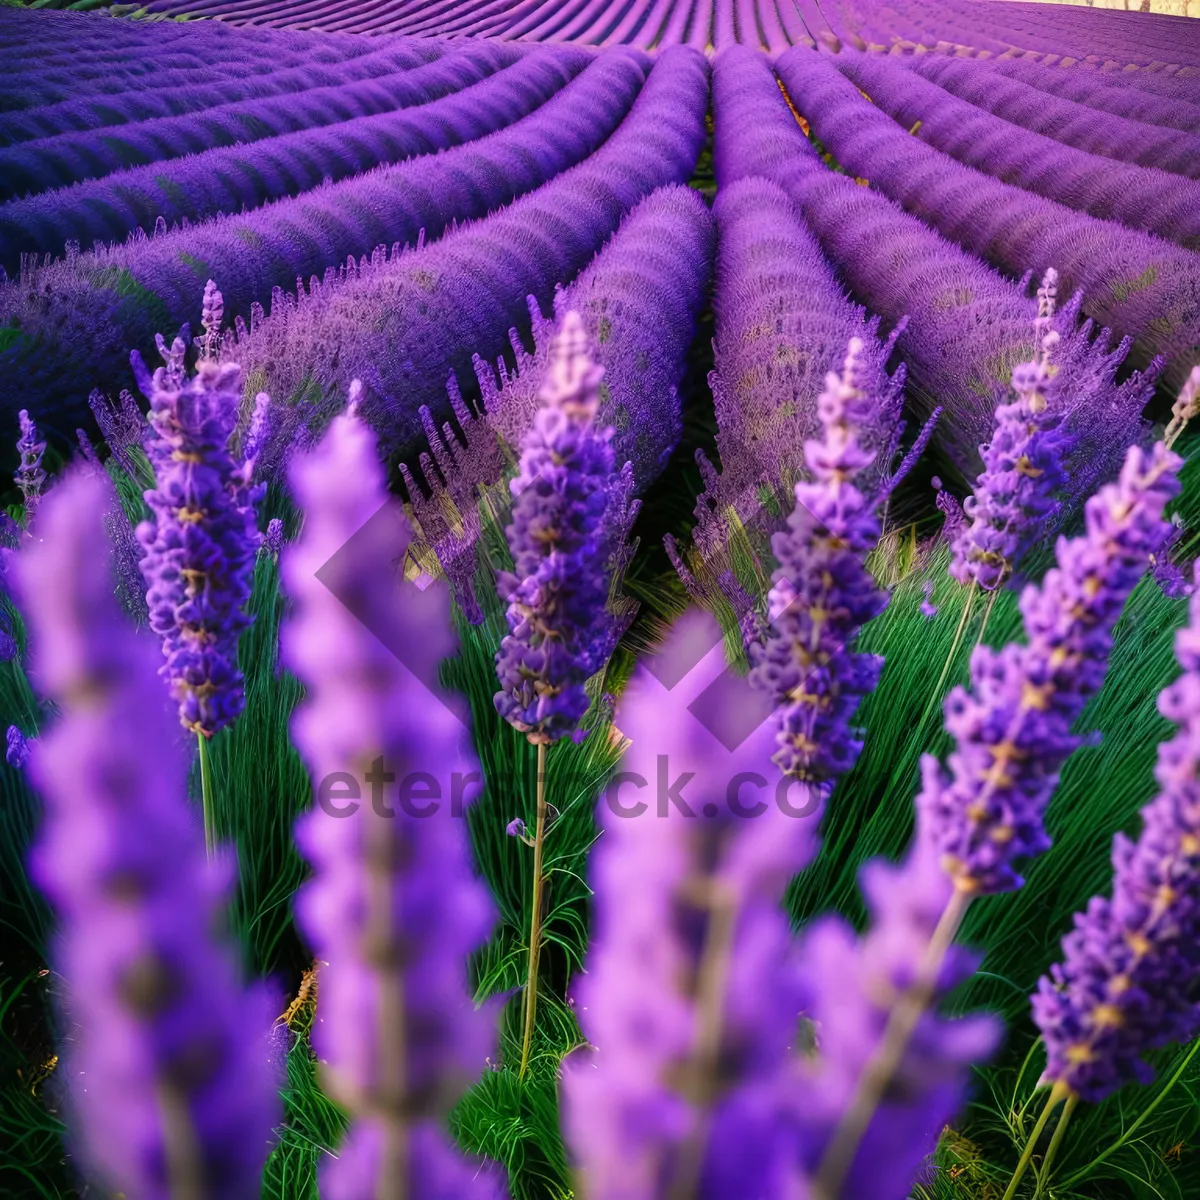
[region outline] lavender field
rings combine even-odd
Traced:
[[[0,476],[0,929],[0,1199],[71,1200],[1200,1200],[1200,21],[1146,11],[992,0],[0,0]]]

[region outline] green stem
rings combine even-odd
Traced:
[[[519,1078],[523,1079],[527,1071],[531,1052],[536,1012],[538,973],[541,944],[541,913],[543,898],[543,860],[547,807],[545,796],[546,756],[547,748],[545,743],[539,743],[537,754],[537,792],[536,825],[534,841],[533,888],[527,978],[525,992],[524,1026]]]
[[[979,633],[976,644],[977,646],[982,645],[989,619],[999,593],[999,589],[991,591],[983,616]]]
[[[1012,1200],[1023,1177],[1030,1164],[1038,1141],[1053,1111],[1067,1093],[1067,1088],[1062,1083],[1056,1083],[1052,1089],[1035,1126],[1027,1141],[1026,1145],[1002,1200]]]
[[[1066,1131],[1070,1119],[1079,1101],[1078,1095],[1072,1092],[1068,1097],[1062,1114],[1057,1124],[1040,1171],[1035,1192],[1034,1200],[1039,1200],[1042,1194],[1044,1186],[1050,1177],[1050,1170]]]
[[[1062,1182],[1062,1186],[1064,1190],[1083,1180],[1097,1167],[1128,1142],[1142,1124],[1148,1120],[1182,1076],[1200,1049],[1200,1038],[1193,1045],[1178,1068],[1153,1101],[1115,1143],[1085,1166]]]
[[[211,765],[208,749],[208,740],[202,732],[198,732],[199,754],[202,792],[203,820],[206,852],[210,859],[215,856],[216,842],[214,808]]]
[[[973,581],[969,587],[961,617],[948,655],[937,683],[930,695],[917,727],[918,732],[923,729],[931,713],[939,702],[943,688],[950,672],[972,610],[976,587]]]

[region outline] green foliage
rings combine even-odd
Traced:
[[[340,1140],[346,1127],[346,1116],[319,1088],[316,1060],[309,1045],[306,1028],[297,1032],[281,1027],[278,1036],[291,1045],[286,1055],[286,1082],[282,1091],[285,1113],[284,1123],[276,1132],[278,1141],[264,1166],[262,1200],[319,1200],[317,1182],[321,1161]]]

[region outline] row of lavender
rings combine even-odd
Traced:
[[[645,79],[646,64],[632,52],[620,50],[601,56],[580,73],[583,61],[569,51],[534,53],[476,86],[486,94],[465,99],[455,94],[431,105],[454,106],[426,126],[448,150],[424,154],[235,215],[226,216],[86,254],[28,272],[24,283],[0,290],[3,321],[14,333],[4,357],[24,372],[23,394],[40,393],[44,420],[62,435],[79,423],[78,395],[101,380],[119,380],[128,347],[148,348],[156,328],[199,320],[198,293],[208,275],[221,280],[229,315],[251,320],[253,306],[269,301],[273,290],[359,260],[378,246],[399,246],[437,236],[455,221],[483,216],[592,154],[626,116]],[[697,95],[694,107],[672,115],[670,122],[702,131],[703,104]],[[420,109],[388,119],[421,125]],[[330,152],[341,157],[346,151],[334,136]],[[429,140],[413,148],[435,149]]]
[[[1081,742],[1071,727],[1103,683],[1115,622],[1150,560],[1167,542],[1180,461],[1164,443],[1129,449],[1118,477],[1087,502],[1084,534],[1057,544],[1058,566],[1022,596],[1026,642],[974,654],[971,686],[950,693],[945,726],[958,744],[946,767],[926,756],[913,845],[901,865],[870,864],[861,879],[873,920],[861,939],[838,917],[810,926],[796,949],[778,899],[787,880],[814,855],[818,814],[863,747],[852,716],[883,663],[852,648],[859,630],[889,603],[862,561],[879,539],[887,488],[869,468],[890,385],[854,335],[841,371],[827,374],[787,529],[775,534],[769,628],[750,641],[753,683],[775,703],[774,716],[733,749],[698,703],[726,669],[722,647],[689,615],[664,653],[694,666],[673,689],[643,668],[614,716],[629,742],[620,779],[650,779],[665,758],[695,785],[707,819],[697,828],[679,808],[638,824],[610,802],[591,872],[600,910],[579,1012],[591,1044],[564,1064],[565,1130],[589,1197],[760,1196],[901,1198],[963,1094],[969,1065],[992,1051],[999,1031],[985,1015],[947,1023],[933,1009],[974,963],[952,940],[972,902],[1021,887],[1020,865],[1050,848],[1042,818],[1063,764]],[[81,468],[42,499],[36,435],[26,423],[21,481],[33,523],[13,560],[22,610],[31,622],[38,681],[62,715],[33,745],[14,744],[48,805],[33,869],[59,911],[58,967],[71,983],[73,1119],[87,1163],[107,1184],[137,1196],[254,1196],[276,1118],[273,1075],[260,1042],[270,1017],[257,993],[241,991],[228,950],[212,939],[228,865],[205,857],[200,821],[189,811],[163,674],[183,725],[203,741],[241,714],[236,648],[254,560],[258,426],[240,426],[241,368],[211,357],[220,348],[221,296],[209,287],[197,375],[189,378],[179,338],[146,388],[151,397],[152,518],[140,531],[151,623],[167,660],[120,612],[104,552],[104,478]],[[299,922],[324,965],[317,1043],[327,1090],[354,1118],[346,1143],[323,1173],[323,1195],[498,1196],[498,1177],[461,1158],[440,1129],[447,1106],[485,1061],[490,1019],[467,1002],[463,960],[487,936],[488,907],[451,818],[362,806],[339,821],[322,804],[301,822],[296,839],[315,872],[296,901]],[[306,524],[294,547],[268,538],[294,606],[283,633],[284,659],[309,690],[291,728],[318,790],[380,762],[427,779],[468,778],[474,769],[452,702],[430,704],[437,662],[454,646],[443,592],[397,586],[391,563],[411,543],[358,407],[356,382],[349,407],[286,471]],[[517,574],[503,582],[510,632],[498,651],[496,708],[540,750],[536,855],[545,836],[545,747],[574,735],[590,703],[583,686],[613,650],[611,579],[631,522],[629,469],[617,473],[613,429],[601,424],[601,379],[579,314],[568,312],[536,373],[539,407],[524,419],[508,541]],[[1101,1101],[1125,1081],[1150,1079],[1145,1052],[1198,1033],[1191,991],[1200,968],[1200,814],[1194,800],[1200,591],[1176,648],[1185,675],[1162,695],[1162,713],[1185,727],[1160,750],[1157,795],[1138,844],[1117,838],[1113,900],[1095,899],[1033,1002],[1053,1085],[1039,1129],[1060,1102]],[[1063,340],[1056,329],[1053,276],[1038,292],[1033,359],[1017,368],[953,553],[957,578],[993,590],[1016,565],[1018,550],[995,535],[1039,523],[1068,470],[1069,439],[1049,394]],[[405,666],[371,632],[377,616],[399,624],[412,651]],[[791,798],[737,821],[744,785]],[[1168,443],[1200,407],[1200,369],[1180,398]],[[796,1050],[796,1012],[819,1028],[815,1054]],[[532,950],[526,1029],[533,1028],[536,951]]]
[[[338,134],[359,124],[388,123],[377,156],[391,156],[400,130],[416,138],[426,121],[445,139],[472,137],[514,116],[513,106],[479,109],[480,101],[509,95],[529,116],[467,144],[272,203],[239,218],[226,217],[30,271],[27,286],[4,289],[0,300],[11,334],[5,356],[19,369],[23,396],[39,396],[43,422],[65,435],[78,420],[78,408],[56,416],[97,379],[117,379],[128,345],[147,347],[156,327],[197,320],[198,276],[210,274],[222,282],[231,315],[245,318],[275,290],[379,243],[400,243],[439,232],[451,218],[480,214],[538,185],[596,148],[622,116],[643,65],[623,52],[609,52],[587,67],[569,51],[532,52],[505,68],[489,47],[451,54],[409,73],[492,69],[495,73],[460,92],[415,108],[254,143],[178,160],[177,179],[152,166],[0,207],[0,212],[43,211],[30,225],[53,245],[104,220],[120,231],[173,201],[198,214],[298,186],[287,169],[272,177],[246,161],[247,193],[227,169],[262,147],[263,162],[283,160],[293,138],[317,148],[324,137],[340,170],[356,170],[369,148],[358,143],[350,160]],[[806,189],[851,207],[843,211],[812,199],[803,214],[846,284],[889,324],[908,314],[912,326],[901,342],[917,394],[936,395],[949,411],[939,438],[960,468],[973,460],[991,389],[1013,358],[993,358],[983,380],[945,360],[941,377],[921,345],[944,301],[932,295],[928,323],[919,317],[920,298],[909,293],[902,259],[882,270],[828,244],[851,210],[860,230],[868,213],[892,220],[897,211],[874,194],[878,187],[951,239],[1010,273],[1058,268],[1068,289],[1081,291],[1083,312],[1135,341],[1136,358],[1153,373],[1155,353],[1167,357],[1167,378],[1178,385],[1195,354],[1200,310],[1193,254],[1128,227],[1138,223],[1187,242],[1193,235],[1193,180],[1076,150],[993,117],[878,57],[841,55],[831,61],[799,47],[780,60],[778,71],[816,133],[847,168],[873,181],[869,194],[852,195],[845,179],[825,172],[772,87],[758,87],[754,104],[716,105],[718,138],[746,141],[756,122],[781,129],[776,162],[752,167],[755,174],[787,173],[794,200]],[[435,404],[439,374],[463,367],[463,354],[495,356],[529,293],[541,298],[582,264],[565,246],[540,269],[521,268],[483,336],[475,330],[428,357],[429,376],[407,367],[420,394],[389,436],[396,446],[411,439],[421,402]],[[920,111],[918,131],[1006,179],[1032,154],[1046,164],[1020,181],[1090,210],[1083,215],[914,142],[902,126],[865,101],[830,62],[871,86],[902,120]],[[950,307],[1000,316],[999,297],[1014,288],[962,257],[973,282]],[[963,141],[954,133],[963,114],[996,124],[1002,146]],[[153,193],[128,209],[92,203],[89,188],[124,196],[145,175]],[[900,221],[899,233],[951,258],[951,246],[917,223]],[[308,372],[285,385],[345,383],[345,378],[289,353]],[[298,321],[281,310],[261,365],[276,362],[282,348],[277,331]],[[380,403],[395,395],[397,377],[384,366],[371,381]],[[617,81],[614,103],[598,110],[589,89],[605,89]],[[1153,203],[1131,205],[1127,183],[1149,187]],[[434,117],[442,106],[465,122],[457,135]],[[1103,198],[1129,225],[1091,215]],[[1087,170],[1062,174],[1054,164],[1074,154]],[[223,156],[230,159],[216,189],[203,184]],[[765,60],[736,68],[770,80]],[[877,238],[856,242],[863,256],[881,253]],[[721,57],[730,72],[746,53],[736,49]],[[1098,181],[1086,195],[1063,179]],[[297,308],[317,311],[301,290]],[[972,200],[950,202],[965,187]]]
[[[459,0],[389,0],[384,4],[348,0],[332,5],[325,0],[153,0],[146,10],[153,14],[185,14],[248,26],[373,34],[459,35],[540,41],[570,41],[590,45],[633,44],[650,50],[681,43],[719,51],[738,44],[779,54],[793,45],[855,46],[874,49],[934,47],[992,54],[1023,53],[1103,57],[1140,66],[1200,65],[1200,48],[1186,20],[1141,13],[1132,21],[1118,13],[1048,9],[1042,4],[987,3],[980,0],[946,0],[934,7],[911,0],[633,0],[617,5],[598,0],[497,0],[469,4]]]

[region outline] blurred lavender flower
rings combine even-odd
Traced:
[[[493,1037],[492,1018],[474,1008],[468,986],[466,958],[486,938],[492,920],[488,897],[467,856],[463,822],[452,818],[449,806],[432,815],[422,795],[423,817],[406,808],[402,783],[400,811],[364,804],[343,820],[315,808],[297,824],[296,842],[315,872],[296,898],[297,921],[322,966],[320,1019],[313,1034],[327,1092],[355,1116],[346,1144],[322,1172],[321,1193],[327,1200],[360,1200],[364,1196],[405,1195],[430,1200],[468,1200],[497,1195],[498,1182],[456,1151],[440,1126],[449,1107],[484,1065]],[[371,632],[372,628],[400,628],[427,660],[418,669],[428,675],[453,645],[448,606],[439,590],[406,587],[395,566],[411,536],[397,505],[389,505],[373,434],[352,410],[334,420],[320,446],[292,461],[290,484],[306,518],[300,538],[285,550],[281,570],[294,606],[281,637],[284,662],[306,686],[307,697],[293,718],[292,733],[315,784],[339,772],[370,780],[373,766],[407,782],[421,773],[444,794],[479,776],[477,764],[454,714]]]
[[[252,620],[243,610],[250,593],[254,558],[259,540],[253,507],[258,495],[248,476],[253,463],[235,465],[226,445],[234,426],[241,389],[241,372],[238,365],[201,361],[195,378],[187,379],[182,368],[184,343],[177,337],[149,384],[153,435],[146,446],[156,473],[157,487],[144,494],[155,519],[139,526],[137,533],[145,552],[141,566],[146,583],[151,628],[163,638],[164,668],[185,727],[208,737],[237,718],[244,706],[243,680],[237,664],[238,635]]]
[[[920,825],[908,854],[900,865],[876,859],[865,864],[859,877],[872,923],[860,940],[848,922],[839,916],[822,917],[805,928],[801,945],[803,993],[801,1009],[816,1031],[816,1053],[804,1059],[802,1077],[791,1099],[804,1167],[815,1174],[830,1144],[830,1138],[854,1100],[885,1035],[895,1002],[917,983],[918,972],[953,889],[938,863],[938,850]],[[969,1081],[971,1064],[991,1055],[1003,1030],[991,1015],[948,1021],[927,1010],[920,1017],[891,1080],[872,1116],[836,1195],[874,1200],[906,1200],[923,1161],[934,1151],[942,1131],[961,1106]],[[963,948],[952,948],[941,965],[929,1000],[935,1001],[971,975],[978,957]]]
[[[875,458],[859,441],[861,425],[871,419],[877,402],[861,388],[862,341],[851,339],[842,375],[829,374],[818,407],[824,439],[805,442],[806,463],[814,481],[795,484],[796,503],[785,530],[772,535],[772,549],[779,564],[767,602],[773,628],[764,645],[751,646],[751,684],[770,694],[776,705],[777,750],[773,760],[787,775],[828,786],[853,767],[863,747],[850,724],[862,696],[875,688],[884,662],[879,656],[857,653],[851,647],[862,625],[883,611],[889,600],[865,567],[863,557],[878,542],[880,531],[875,499],[856,488],[855,479]]]
[[[1200,411],[1200,363],[1193,367],[1172,408],[1172,418],[1164,433],[1163,442],[1170,448],[1181,434],[1186,426]]]
[[[23,496],[27,525],[37,507],[46,475],[41,464],[47,443],[38,440],[36,426],[25,409],[19,411],[20,438],[17,443],[17,450],[20,457],[20,463],[14,478]]]
[[[9,766],[19,769],[25,766],[29,756],[29,741],[17,726],[11,724],[7,730],[7,737],[6,760]]]
[[[1066,479],[1063,460],[1068,447],[1061,425],[1062,413],[1047,408],[1046,391],[1056,371],[1050,360],[1060,337],[1052,327],[1057,299],[1057,272],[1048,269],[1039,288],[1033,361],[1016,366],[1011,377],[1015,400],[997,406],[995,428],[990,442],[979,448],[985,465],[964,505],[966,522],[955,530],[949,573],[961,583],[974,583],[986,591],[994,591],[1008,579],[1019,559],[1041,532],[1055,506],[1054,493]]]
[[[551,345],[546,375],[540,394],[542,405],[523,441],[519,472],[510,487],[516,502],[507,535],[516,574],[499,580],[510,630],[495,658],[501,690],[495,696],[496,711],[535,744],[548,744],[574,732],[589,705],[583,683],[600,667],[612,647],[614,620],[607,608],[614,558],[637,506],[626,505],[633,480],[629,470],[617,473],[611,444],[612,430],[595,426],[603,369],[594,364],[580,316],[569,311]]]
[[[658,1200],[661,1196],[790,1198],[796,1146],[789,1113],[801,1081],[793,1047],[801,1001],[788,920],[779,902],[788,881],[813,855],[821,812],[819,798],[771,764],[775,733],[765,721],[732,752],[690,708],[726,671],[723,643],[711,617],[693,610],[678,621],[663,653],[668,662],[697,663],[670,691],[641,667],[620,702],[615,722],[632,737],[617,779],[626,781],[598,810],[604,828],[589,867],[596,903],[595,929],[585,974],[575,987],[575,1011],[591,1046],[566,1058],[563,1069],[564,1130],[590,1200]],[[645,784],[661,778],[666,762],[678,800],[647,820],[634,820]]]
[[[1151,1083],[1155,1071],[1142,1057],[1150,1050],[1175,1042],[1191,1041],[1200,1030],[1200,787],[1200,589],[1193,592],[1187,625],[1176,633],[1175,650],[1183,674],[1160,694],[1158,706],[1163,716],[1181,726],[1177,735],[1159,746],[1156,776],[1161,791],[1142,811],[1143,827],[1136,844],[1120,833],[1113,842],[1113,898],[1094,897],[1063,942],[1064,959],[1040,980],[1032,1002],[1034,1019],[1043,1033],[1048,1059],[1044,1080],[1064,1085],[1084,1100],[1098,1103],[1127,1082]]]
[[[48,496],[39,519],[42,539],[22,552],[15,565],[31,626],[37,683],[63,712],[50,732],[31,745],[30,776],[45,802],[45,819],[31,859],[32,874],[58,911],[59,939],[53,962],[69,986],[67,1008],[74,1035],[63,1051],[71,1087],[71,1119],[90,1169],[110,1189],[146,1200],[251,1200],[260,1194],[262,1168],[280,1112],[276,1081],[260,1045],[273,1016],[267,993],[240,989],[236,955],[213,939],[227,901],[228,872],[207,863],[198,821],[186,799],[187,762],[156,676],[159,648],[125,623],[114,595],[101,522],[106,497],[100,480],[86,471],[70,475]]]
[[[1023,882],[1012,866],[1017,858],[1039,854],[1050,846],[1042,821],[1062,764],[1080,742],[1069,730],[1089,698],[1100,688],[1106,671],[1113,629],[1131,591],[1146,570],[1150,555],[1170,531],[1162,512],[1179,487],[1175,474],[1181,461],[1158,442],[1150,452],[1131,446],[1118,481],[1104,487],[1086,503],[1084,535],[1071,540],[1060,538],[1057,548],[1058,566],[1047,573],[1041,587],[1027,586],[1020,601],[1028,643],[996,649],[977,645],[971,660],[972,691],[956,686],[945,702],[945,726],[958,742],[947,777],[936,758],[926,755],[922,761],[923,788],[917,802],[942,853],[942,865],[966,895],[1012,890]]]

